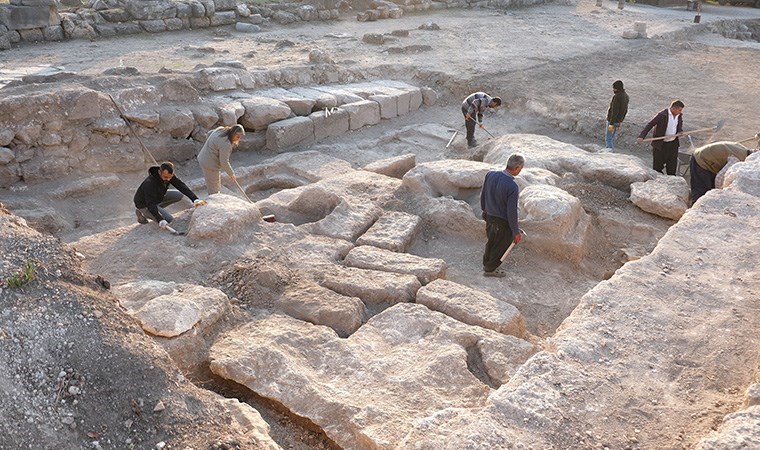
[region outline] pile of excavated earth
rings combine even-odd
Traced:
[[[753,40],[760,9],[703,5],[700,25],[686,9],[584,1],[573,4],[431,10],[373,23],[346,13],[334,21],[284,26],[265,21],[253,36],[228,25],[211,29],[16,46],[0,55],[0,449],[681,449],[760,449],[760,152],[731,167],[724,184],[689,206],[689,175],[684,163],[673,177],[653,171],[649,149],[633,143],[645,124],[676,97],[685,101],[684,129],[706,128],[725,118],[721,132],[682,140],[683,149],[715,140],[740,140],[758,133],[760,110],[750,94],[760,89],[755,70],[760,44]],[[502,169],[513,152],[527,159],[518,182],[520,226],[527,234],[504,263],[506,278],[483,277],[481,260],[486,237],[479,196],[486,172]],[[178,235],[135,220],[132,197],[153,158],[176,162],[176,175],[207,203],[194,209],[188,198],[170,207]],[[247,131],[231,160],[240,189],[224,175],[222,193],[208,195],[196,157],[210,129],[240,123]],[[486,115],[476,148],[466,146],[460,101],[478,89],[503,97],[507,106]],[[613,151],[601,146],[612,81],[623,79],[632,102]]]

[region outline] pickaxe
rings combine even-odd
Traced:
[[[736,142],[740,144],[747,142],[753,141],[757,141],[760,142],[760,133],[757,133],[752,137],[738,141]]]
[[[650,142],[658,140],[662,140],[671,137],[681,137],[686,136],[697,133],[710,131],[715,132],[719,131],[725,124],[725,120],[721,120],[713,127],[705,128],[681,133],[674,136],[663,136],[645,139],[641,142]]]
[[[500,259],[501,262],[504,262],[509,254],[516,244],[514,241],[513,241],[505,252]],[[520,229],[519,233],[527,237],[527,232],[526,234],[524,230]]]

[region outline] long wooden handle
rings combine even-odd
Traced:
[[[514,247],[516,245],[514,241],[513,241],[505,252],[500,259],[501,262],[504,262],[506,259],[508,255]]]
[[[671,137],[681,137],[701,132],[712,131],[716,129],[716,127],[709,127],[711,128],[707,128],[695,130],[687,132],[683,132],[679,134],[670,136],[663,136],[652,138],[644,139],[643,142],[651,142],[653,141],[665,139]]]
[[[759,133],[754,136],[750,138],[744,139],[736,142],[742,144],[743,143],[758,140],[756,141],[760,141],[760,133]]]
[[[143,149],[144,153],[148,155],[155,166],[159,166],[156,160],[144,144],[139,136],[135,131],[132,126],[130,122],[126,117],[124,113],[116,102],[114,98],[109,94],[108,95],[121,117],[125,122],[132,133],[137,139]]]
[[[235,178],[235,182],[237,186],[246,199],[249,203],[253,203],[236,179]]]

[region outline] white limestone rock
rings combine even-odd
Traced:
[[[212,326],[229,310],[230,306],[227,296],[217,289],[191,285],[183,285],[171,293],[155,297],[147,302],[134,312],[133,316],[139,321],[143,329],[153,335],[172,338],[188,331],[202,321],[206,327]]]
[[[420,305],[399,303],[376,315],[347,339],[339,339],[331,330],[281,316],[271,316],[245,325],[228,333],[214,344],[210,353],[210,368],[215,374],[242,384],[263,397],[275,400],[292,412],[315,423],[341,448],[415,448],[410,445],[397,447],[412,428],[437,412],[461,408],[475,409],[487,403],[491,388],[468,371],[468,352],[487,352],[492,349],[514,355],[512,366],[517,367],[526,357],[524,346],[516,345],[512,351],[509,343],[520,343],[516,338],[463,324]],[[479,365],[472,370],[482,370],[496,386],[496,377],[503,376]],[[493,345],[477,345],[483,341],[493,341]],[[425,439],[414,442],[425,445]]]
[[[363,170],[365,170],[396,178],[402,179],[404,175],[416,165],[416,154],[410,153],[377,161],[370,163],[363,167]]]
[[[507,302],[495,298],[488,293],[446,280],[438,279],[422,287],[417,293],[416,302],[424,305],[435,311],[438,311],[464,323],[490,329],[497,332],[522,338],[528,336],[524,318],[516,308]]]
[[[241,102],[246,111],[240,119],[240,122],[245,128],[257,131],[266,129],[271,123],[288,118],[292,112],[289,106],[281,101],[265,97],[254,96],[243,99]]]
[[[384,214],[360,237],[356,241],[357,245],[369,245],[397,252],[406,252],[410,246],[414,238],[421,223],[420,217],[415,215],[401,212],[389,212]]]
[[[726,189],[743,192],[760,198],[760,152],[755,152],[748,156],[744,162],[735,164],[727,171],[724,180],[724,185]]]
[[[213,240],[219,242],[231,242],[242,237],[248,231],[260,225],[262,215],[258,208],[253,204],[239,198],[223,194],[213,194],[207,198],[207,204],[196,208],[193,212],[187,234],[188,240]]]
[[[414,301],[415,296],[421,285],[416,276],[393,273],[383,271],[337,266],[324,267],[320,273],[318,281],[321,285],[343,295],[360,298],[367,305],[390,304]]]
[[[270,435],[270,426],[263,418],[259,412],[248,404],[240,401],[234,398],[226,398],[220,397],[219,401],[233,420],[234,426],[240,430],[248,439],[252,439],[257,449],[264,450],[282,450],[282,448],[274,441]]]
[[[538,167],[548,170],[561,177],[568,173],[578,174],[590,182],[598,182],[627,191],[631,183],[646,181],[655,177],[657,173],[649,167],[638,157],[613,153],[589,153],[573,145],[565,143],[543,136],[528,134],[509,134],[489,141],[482,145],[484,153],[483,161],[504,168],[511,153],[521,153],[526,159],[526,168]]]
[[[433,197],[448,196],[459,198],[472,194],[474,190],[481,190],[486,173],[494,168],[492,164],[474,161],[456,159],[458,160],[441,160],[418,164],[403,177],[402,184],[412,192],[425,194]]]
[[[365,306],[359,298],[347,296],[338,293],[317,284],[306,284],[302,284],[289,287],[277,300],[275,305],[278,310],[295,318],[318,325],[322,325],[332,328],[338,336],[347,337],[356,331],[367,317]]]
[[[562,189],[549,185],[536,184],[527,187],[520,193],[519,202],[519,209],[520,227],[524,229],[528,235],[520,244],[567,259],[571,261],[580,262],[586,251],[586,236],[590,223],[590,219],[579,200]]]
[[[446,277],[447,265],[445,261],[437,258],[426,258],[413,255],[400,253],[369,246],[360,246],[352,249],[345,258],[345,265],[352,267],[415,275],[423,285],[437,279]]]
[[[681,177],[677,176],[659,175],[653,179],[645,182],[639,182],[631,184],[631,189],[630,200],[638,207],[647,212],[663,217],[674,220],[679,220],[688,208],[689,192],[689,188],[685,180]]]

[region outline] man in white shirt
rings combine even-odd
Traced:
[[[641,144],[651,129],[654,129],[653,134],[653,138],[660,138],[665,136],[665,139],[652,140],[653,170],[660,172],[665,168],[667,175],[675,175],[677,166],[678,158],[679,139],[678,136],[682,132],[683,124],[682,112],[684,108],[684,104],[681,100],[676,100],[671,103],[670,107],[658,113],[644,128],[637,139],[637,143]]]

